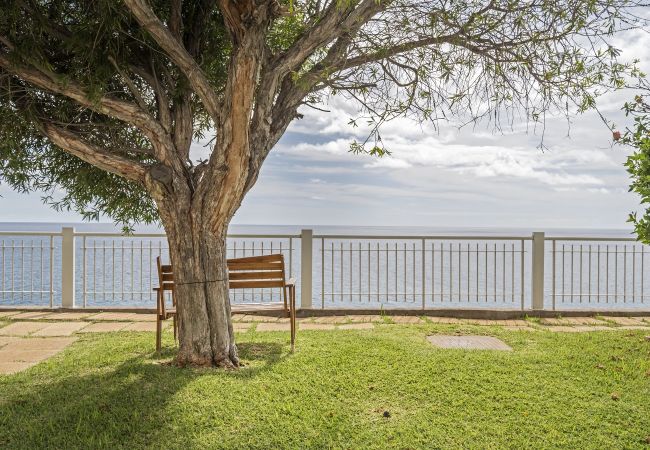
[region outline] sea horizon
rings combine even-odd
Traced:
[[[229,234],[299,234],[302,229],[311,229],[316,234],[334,234],[404,236],[452,235],[527,236],[535,232],[544,232],[549,236],[607,237],[628,238],[634,237],[633,229],[615,228],[609,228],[559,227],[555,228],[535,227],[479,227],[447,226],[410,226],[388,225],[319,225],[307,224],[303,225],[281,224],[240,224],[236,223],[229,226]],[[73,227],[80,232],[121,232],[121,226],[108,222],[69,222],[33,221],[29,222],[17,221],[1,221],[0,226],[0,232],[59,232],[62,227]],[[134,227],[135,233],[164,233],[162,227],[151,225],[138,225]]]

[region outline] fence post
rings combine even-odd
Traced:
[[[75,308],[75,231],[73,227],[62,227],[62,239],[61,270],[62,282],[61,286],[62,304],[62,308]]]
[[[545,236],[545,232],[533,232],[532,251],[532,310],[544,310],[544,276]]]
[[[308,309],[312,308],[312,279],[313,275],[312,268],[313,240],[313,230],[309,229],[303,229],[301,232],[301,294],[300,309]]]

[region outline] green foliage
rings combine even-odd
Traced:
[[[621,136],[619,132],[615,132],[615,138],[618,138],[620,143],[632,146],[635,150],[627,159],[625,166],[631,178],[629,190],[639,195],[641,205],[645,205],[645,211],[641,214],[631,213],[628,221],[634,224],[636,234],[639,240],[650,245],[650,107],[649,94],[636,96],[633,102],[629,102],[624,105],[626,115],[633,118],[633,125]],[[642,87],[647,91],[650,87],[645,83]]]
[[[0,376],[0,446],[10,449],[127,449],[155,448],[178,449],[211,448],[284,449],[306,448],[415,449],[524,449],[646,449],[650,426],[649,342],[643,340],[644,331],[598,331],[586,333],[508,331],[495,327],[446,326],[430,324],[411,326],[376,324],[373,331],[299,331],[296,353],[288,354],[288,333],[248,332],[236,336],[244,367],[237,371],[180,369],[161,363],[172,357],[172,333],[164,333],[165,354],[153,356],[154,338],[151,333],[84,334],[60,355],[14,376]],[[515,350],[507,352],[435,349],[424,338],[433,333],[488,334],[501,338]]]
[[[142,186],[96,168],[63,151],[42,136],[39,124],[44,121],[62,125],[80,135],[89,142],[120,156],[144,163],[155,163],[148,140],[133,126],[82,107],[70,98],[39,89],[0,69],[0,181],[21,192],[38,191],[43,193],[43,201],[57,209],[75,210],[86,220],[96,220],[105,215],[128,228],[137,223],[158,222],[158,215],[154,204]],[[157,100],[148,81],[137,74],[146,71],[154,74],[168,100],[170,110],[189,102],[192,109],[192,135],[199,137],[213,126],[200,102],[196,100],[180,72],[173,67],[144,30],[139,26],[120,2],[101,0],[91,2],[67,1],[33,1],[9,0],[3,3],[0,13],[0,37],[14,47],[9,54],[16,63],[27,64],[52,75],[57,82],[74,83],[82,87],[96,101],[104,95],[133,102],[138,101],[124,81],[124,73],[140,92],[147,111],[158,119]],[[230,45],[217,11],[205,18],[199,2],[183,2],[183,16],[201,29],[200,40],[193,41],[195,30],[186,28],[184,36],[187,46],[202,54],[199,63],[217,90],[225,84]],[[151,4],[162,19],[168,17],[171,1],[159,0]]]

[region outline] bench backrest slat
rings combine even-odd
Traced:
[[[229,273],[229,289],[256,288],[270,288],[279,287],[281,288],[285,286],[284,258],[282,254],[268,255],[230,259],[227,261]]]
[[[286,283],[284,260],[283,254],[275,254],[259,256],[231,259],[227,260],[229,275],[229,289],[257,288],[280,288],[284,287]],[[157,256],[157,264],[159,279],[159,284],[163,290],[174,290],[174,277],[171,265],[165,265],[161,264],[161,259]]]

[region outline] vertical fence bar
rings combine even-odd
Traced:
[[[556,241],[554,238],[552,241],[552,310],[555,311],[556,309]]]
[[[321,303],[321,309],[324,310],[325,292],[325,240],[322,236],[320,239],[320,256],[321,254],[320,263],[321,267],[320,272],[321,279],[320,283],[321,295],[320,293]],[[280,242],[280,248],[282,248],[282,242]]]
[[[83,294],[83,307],[86,308],[87,306],[87,285],[86,280],[87,276],[86,261],[86,247],[87,237],[83,235],[82,244],[82,274],[83,280],[82,278]]]
[[[54,237],[50,235],[50,239],[49,272],[49,296],[50,308],[53,308],[53,298],[54,294],[53,283],[53,272],[54,250]]]
[[[534,232],[533,235],[532,262],[532,285],[531,289],[532,295],[532,310],[542,310],[544,307],[544,276],[545,236],[544,232]]]
[[[525,242],[522,238],[520,249],[521,247],[520,264],[520,278],[521,300],[521,310],[525,310],[525,287],[524,282],[525,272],[524,274],[525,266]]]
[[[62,255],[61,259],[62,263],[61,271],[62,269],[62,308],[75,308],[75,239],[74,228],[70,227],[62,227]]]
[[[313,240],[313,230],[309,229],[303,229],[301,232],[301,309],[308,309],[312,307],[312,262]]]
[[[421,292],[422,298],[421,303],[421,307],[424,311],[425,307],[426,283],[426,268],[425,245],[425,239],[421,239],[421,281],[422,279]]]

